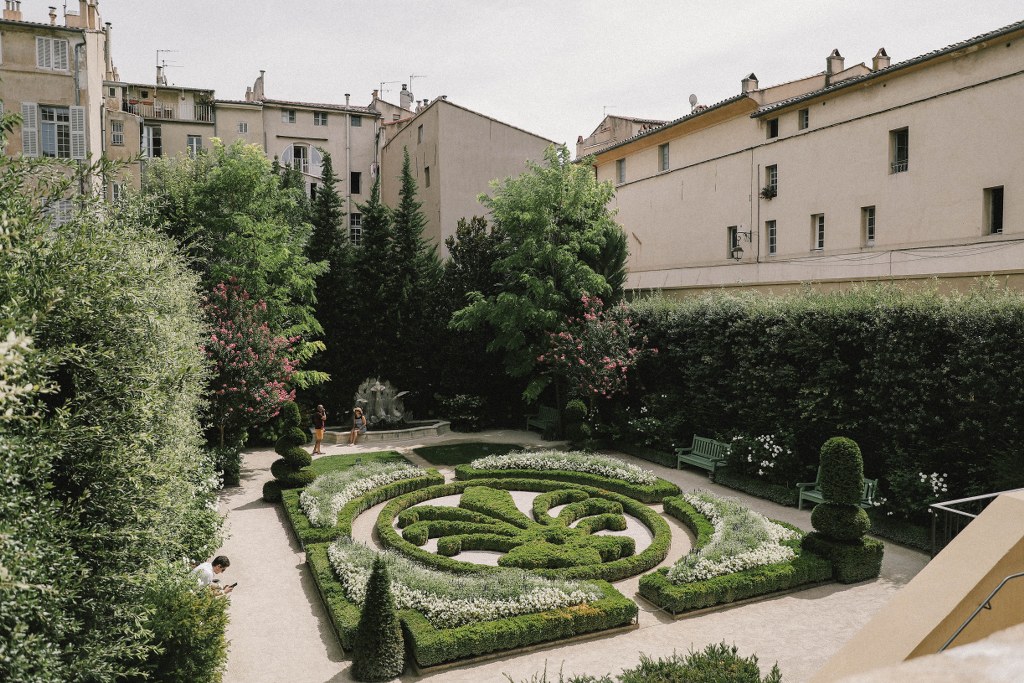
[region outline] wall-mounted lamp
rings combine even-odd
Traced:
[[[741,238],[746,239],[747,243],[752,243],[752,229],[747,231],[736,231],[735,235],[736,237],[735,242],[731,250],[731,255],[734,260],[738,261],[742,259],[744,251],[741,245]]]

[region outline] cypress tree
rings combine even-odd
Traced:
[[[398,676],[404,671],[404,640],[390,590],[390,580],[384,559],[377,556],[368,582],[365,601],[363,605],[355,637],[353,652],[352,677],[358,681],[386,681]]]

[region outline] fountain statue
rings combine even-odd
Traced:
[[[398,425],[405,421],[405,411],[403,400],[409,391],[397,392],[393,386],[387,381],[381,381],[376,378],[368,378],[358,386],[354,399],[355,406],[361,406],[371,428],[379,429]]]

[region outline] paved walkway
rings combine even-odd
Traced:
[[[765,672],[777,660],[786,683],[806,682],[834,652],[927,563],[927,555],[888,543],[881,575],[877,580],[850,586],[831,584],[678,622],[640,599],[639,630],[570,645],[555,646],[474,666],[464,666],[421,677],[406,673],[401,681],[434,681],[448,683],[506,681],[505,673],[518,683],[547,666],[550,672],[602,674],[616,673],[639,662],[640,652],[658,657],[723,641],[737,644],[742,655],[757,654]],[[278,455],[269,449],[247,451],[244,457],[241,487],[223,492],[220,509],[227,514],[228,538],[221,552],[233,560],[226,576],[239,583],[232,597],[228,635],[231,644],[225,683],[332,683],[349,680],[349,660],[338,644],[299,547],[279,506],[266,504],[261,499],[262,484],[272,478],[268,469]],[[783,507],[709,483],[702,473],[664,468],[621,454],[623,460],[647,466],[686,491],[701,488],[736,497],[763,514],[810,530],[809,512]],[[451,434],[392,445],[397,451],[445,442],[478,441],[544,444],[536,433],[498,430],[474,434]],[[326,454],[369,452],[388,446],[356,447],[324,444]],[[638,577],[615,584],[625,594],[634,598]],[[670,519],[675,540],[690,537],[680,523]],[[669,561],[684,551],[685,544],[674,544]],[[373,522],[366,513],[357,518],[357,528]]]

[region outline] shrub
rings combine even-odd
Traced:
[[[224,486],[237,486],[240,482],[241,460],[241,452],[239,447],[232,445],[227,445],[223,447],[215,446],[213,450],[214,467],[221,475]]]
[[[702,651],[696,652],[691,650],[686,656],[674,654],[670,657],[655,660],[642,654],[640,665],[623,671],[619,678],[620,683],[675,683],[684,681],[688,683],[781,683],[781,674],[776,663],[766,676],[762,679],[756,655],[741,658],[735,645],[729,646],[723,643],[710,644]]]
[[[677,457],[675,453],[656,449],[643,445],[638,445],[619,441],[615,441],[611,444],[614,449],[626,454],[657,464],[674,469],[677,467]]]
[[[352,676],[356,681],[385,681],[399,676],[405,668],[405,651],[403,635],[395,609],[387,567],[382,558],[378,558],[374,563],[366,590],[366,597],[355,636],[353,653]]]
[[[300,496],[300,501],[307,516],[312,524],[319,527],[332,527],[336,525],[338,514],[348,502],[368,492],[399,480],[416,479],[423,475],[424,471],[403,461],[395,462],[378,462],[355,465],[346,469],[332,471],[319,476],[315,480]]]
[[[861,499],[864,485],[863,461],[859,447],[852,439],[841,437],[833,437],[824,443],[820,452],[821,478],[820,485],[824,499],[832,503],[858,505]]]
[[[266,481],[262,488],[262,499],[267,502],[274,503],[282,501],[282,490],[279,481]]]
[[[798,489],[792,486],[776,484],[771,483],[760,478],[749,477],[731,470],[727,467],[716,469],[715,483],[739,491],[786,506],[795,507],[798,501]]]
[[[880,540],[865,537],[852,541],[842,541],[829,538],[819,533],[810,533],[803,540],[803,547],[810,552],[828,559],[832,563],[834,579],[842,583],[854,583],[874,578],[879,576],[884,552],[884,544]]]
[[[281,419],[285,431],[275,444],[275,452],[283,457],[272,464],[271,471],[274,477],[279,480],[280,488],[294,488],[306,485],[312,481],[314,477],[298,471],[312,463],[312,456],[300,446],[306,442],[307,434],[298,426],[301,420],[301,412],[297,404],[291,400],[283,404]]]
[[[294,446],[287,449],[283,456],[284,459],[291,469],[296,470],[309,466],[312,462],[312,455],[303,448],[298,446]]]
[[[839,540],[853,541],[860,538],[870,530],[871,523],[866,511],[858,506],[825,502],[815,506],[811,514],[811,520],[813,528],[825,536]]]
[[[443,416],[451,422],[451,427],[454,431],[465,432],[476,432],[482,428],[482,420],[484,405],[486,401],[483,397],[469,394],[458,394],[440,400],[440,406]]]

